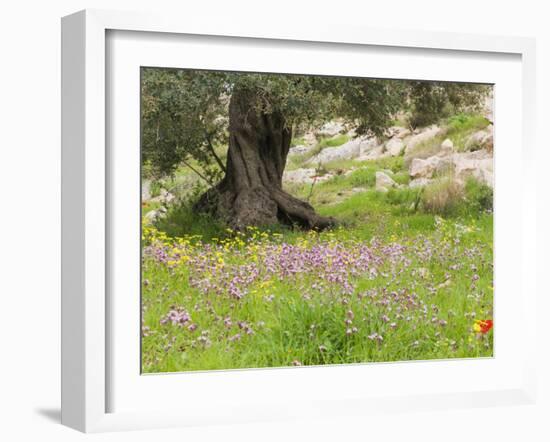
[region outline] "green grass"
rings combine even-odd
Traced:
[[[445,139],[449,138],[453,143],[455,151],[464,151],[467,139],[475,132],[483,129],[491,123],[486,118],[481,115],[475,114],[459,114],[449,118],[443,122],[444,133],[420,143],[405,153],[405,161],[407,168],[413,158],[427,158],[434,155],[439,152],[441,144]]]
[[[353,192],[361,189],[366,190],[374,188],[376,180],[375,176],[377,171],[384,170],[389,171],[397,184],[406,185],[410,179],[404,165],[403,157],[398,156],[366,161],[340,160],[323,164],[323,174],[330,173],[335,175],[328,180],[313,184],[285,183],[285,189],[299,198],[307,200],[316,208],[336,203],[349,197]],[[351,171],[345,175],[344,171]]]
[[[292,138],[291,143],[291,147],[299,146],[300,145],[304,145],[305,143],[305,138],[303,137],[299,137],[295,138]]]
[[[268,276],[249,285],[250,290],[244,298],[236,300],[224,294],[204,293],[190,281],[196,272],[188,262],[161,263],[150,257],[144,259],[143,274],[143,368],[145,372],[156,372],[286,366],[296,364],[309,365],[492,356],[492,332],[483,336],[472,331],[473,320],[492,318],[492,214],[485,209],[490,196],[480,184],[470,181],[465,191],[476,203],[461,201],[462,208],[443,218],[423,210],[421,203],[416,209],[410,208],[420,197],[420,190],[396,189],[382,194],[371,189],[350,196],[339,203],[317,207],[320,214],[335,216],[342,222],[339,228],[316,234],[286,228],[237,234],[205,218],[198,217],[183,206],[158,225],[165,251],[182,250],[193,259],[201,258],[215,266],[219,259],[231,275],[259,260],[266,247],[286,243],[308,248],[327,243],[341,244],[349,251],[365,243],[385,260],[384,247],[396,243],[406,248],[401,259],[379,265],[378,274],[360,274],[353,278],[354,289],[351,295],[342,295],[336,288],[320,292],[311,288],[321,280],[313,274],[289,280]],[[397,293],[413,293],[421,307],[403,310],[404,318],[397,320],[396,312],[377,302],[393,291]],[[185,308],[197,329],[191,332],[185,327],[160,322],[173,307]],[[351,310],[358,331],[350,335],[344,321]],[[242,320],[254,330],[249,336],[235,324]],[[381,342],[369,338],[375,331],[384,337]],[[403,309],[407,303],[397,302],[389,307]],[[184,245],[169,236],[184,236]],[[222,322],[229,317],[233,325],[228,329]],[[206,274],[215,279],[218,270]],[[366,293],[374,293],[374,298],[362,297]],[[384,315],[390,317],[391,322],[383,322]],[[238,332],[242,336],[237,340],[231,340]]]
[[[350,140],[349,136],[345,134],[341,134],[333,137],[327,138],[322,138],[319,142],[319,147],[322,149],[328,147],[336,147],[344,144]]]
[[[493,240],[492,189],[471,179],[456,192],[447,185],[444,177],[425,189],[409,189],[406,158],[396,157],[373,161],[340,161],[324,164],[325,173],[335,174],[331,179],[313,185],[287,185],[286,190],[312,204],[319,214],[338,218],[339,227],[318,233],[277,226],[233,232],[219,222],[193,212],[189,202],[172,205],[165,218],[143,228],[145,245],[142,272],[142,364],[145,373],[200,370],[397,361],[493,356],[493,331],[483,335],[472,330],[475,319],[492,319],[493,291]],[[458,142],[485,124],[480,117],[466,115],[449,119],[447,134],[431,142],[440,143],[446,136]],[[351,288],[347,291],[338,281],[340,259],[345,269],[368,252],[373,265],[344,275]],[[377,170],[389,170],[395,182],[406,186],[383,193],[374,190]],[[272,264],[293,253],[302,253],[285,274]],[[170,313],[190,315],[181,325],[164,320]],[[229,282],[236,276],[235,285],[245,291],[240,300],[231,295]],[[332,141],[320,140],[318,150],[346,140],[336,136]],[[327,260],[316,268],[310,261],[311,254]],[[142,213],[158,208],[160,203],[146,203]],[[175,179],[187,180],[187,172],[179,171]],[[312,270],[297,270],[305,262]]]
[[[287,366],[295,364],[309,365],[492,356],[492,333],[482,336],[471,332],[474,319],[491,317],[492,293],[492,219],[490,215],[437,222],[435,216],[426,214],[395,215],[381,195],[357,195],[333,210],[324,210],[326,214],[337,213],[347,219],[351,226],[314,236],[289,230],[284,236],[244,242],[241,246],[229,234],[223,243],[232,245],[226,250],[219,248],[225,267],[234,269],[247,265],[258,252],[256,246],[285,242],[312,247],[319,241],[333,241],[342,244],[371,244],[374,237],[384,245],[397,241],[407,249],[404,255],[407,261],[383,264],[377,276],[359,275],[354,279],[355,289],[351,296],[342,296],[337,291],[317,292],[311,288],[318,279],[313,275],[303,277],[298,282],[267,278],[268,284],[254,283],[246,297],[237,301],[222,295],[205,295],[190,283],[190,269],[184,264],[170,266],[145,258],[143,298],[144,315],[143,364],[144,372],[157,372]],[[376,301],[392,291],[399,293],[414,293],[419,305],[426,307],[405,310],[403,319],[397,319],[396,313]],[[185,327],[161,323],[161,319],[175,306],[184,306],[198,330],[191,332]],[[349,315],[351,311],[357,332],[349,335],[344,321]],[[253,328],[253,334],[248,335],[235,324],[242,320]],[[426,241],[438,252],[433,256],[424,256]],[[375,332],[383,336],[382,343],[368,339]],[[229,330],[222,322],[229,317],[233,324]],[[205,253],[202,245],[195,245],[196,253]],[[207,332],[205,344],[200,343],[201,332]],[[457,270],[448,270],[458,262],[462,266]],[[358,296],[366,293],[374,293],[374,298]],[[393,308],[409,305],[400,301]],[[230,340],[238,333],[242,334],[239,340]],[[399,326],[391,328],[395,318]],[[383,321],[386,314],[392,322]],[[479,278],[472,283],[474,274]]]
[[[447,137],[451,139],[456,149],[460,151],[464,151],[466,142],[469,136],[475,132],[483,129],[491,123],[484,117],[476,114],[459,114],[448,119],[447,124],[448,128]]]

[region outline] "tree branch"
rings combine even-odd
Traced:
[[[225,166],[219,157],[216,153],[211,141],[211,139],[208,133],[206,131],[205,133],[205,137],[210,154],[212,155],[216,162],[224,173],[226,172],[226,168]]]
[[[194,172],[208,184],[213,187],[214,183],[212,182],[195,168],[189,163],[185,160],[182,160],[182,163],[188,167]]]

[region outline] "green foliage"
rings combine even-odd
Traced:
[[[291,140],[291,147],[299,146],[300,145],[304,145],[305,143],[305,139],[302,137],[296,137]]]
[[[465,184],[465,189],[466,199],[468,203],[470,213],[493,212],[493,202],[494,200],[493,189],[489,186],[473,178],[469,178]]]
[[[150,194],[153,199],[161,194],[161,189],[163,188],[161,182],[158,180],[153,180],[150,185]]]
[[[424,127],[437,122],[441,119],[464,110],[473,111],[479,110],[482,98],[488,95],[492,87],[488,85],[461,83],[416,81],[411,81],[409,84],[408,95],[409,109],[411,113],[409,120],[409,124],[414,128],[419,127]]]
[[[221,117],[227,112],[227,95],[230,91],[224,73],[173,69],[142,68],[141,91],[142,146],[142,162],[149,164],[150,173],[156,177],[172,174],[180,163],[194,159],[202,164],[204,177],[214,183],[218,178],[223,167],[215,152],[215,146],[221,143],[226,143],[227,137],[225,123]]]
[[[318,146],[321,149],[328,147],[334,147],[339,146],[344,144],[351,139],[350,138],[349,136],[345,134],[341,134],[334,137],[328,138],[324,138],[319,141]]]
[[[367,166],[354,171],[347,178],[352,187],[374,187],[376,179],[376,167],[372,166],[369,167]]]
[[[173,69],[142,68],[141,92],[142,148],[144,175],[156,177],[172,174],[181,163],[187,164],[198,163],[201,168],[194,169],[206,182],[213,184],[223,176],[225,166],[222,154],[228,144],[228,108],[231,98],[236,94],[246,95],[251,111],[263,114],[280,113],[288,127],[302,127],[339,117],[354,124],[358,134],[368,133],[380,136],[399,111],[412,110],[413,125],[427,124],[446,115],[448,107],[454,109],[472,108],[482,95],[488,91],[488,87],[480,85],[393,80],[295,75],[239,73]],[[320,148],[339,145],[347,141],[346,135],[320,141]]]
[[[493,189],[489,186],[471,177],[466,180],[465,184],[460,184],[450,176],[440,178],[430,185],[426,186],[422,194],[422,208],[429,213],[437,214],[447,216],[479,216],[484,213],[493,211]]]
[[[484,128],[490,123],[484,116],[477,114],[458,113],[460,114],[454,115],[447,120],[448,132],[451,135],[458,133],[479,130]]]
[[[465,150],[466,141],[471,134],[487,127],[490,123],[484,116],[477,114],[470,114],[460,113],[449,118],[447,122],[448,130],[447,135],[453,142],[457,150],[461,151]]]
[[[188,203],[179,203],[171,206],[166,215],[155,222],[155,226],[160,230],[172,237],[179,237],[183,235],[200,235],[205,241],[209,241],[215,238],[223,237],[225,229],[224,225],[208,216],[203,214],[197,214]]]

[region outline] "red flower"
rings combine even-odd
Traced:
[[[478,332],[479,333],[485,334],[491,330],[493,326],[493,321],[489,319],[485,320],[476,320],[474,324],[474,331]]]

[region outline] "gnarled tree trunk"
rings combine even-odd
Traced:
[[[195,205],[195,209],[220,218],[236,229],[248,226],[273,225],[279,222],[296,225],[309,229],[323,229],[335,224],[335,219],[319,216],[311,205],[298,199],[283,191],[282,186],[282,178],[291,141],[291,129],[285,126],[283,116],[277,113],[264,114],[255,110],[254,104],[257,97],[242,91],[234,91],[229,106],[229,146],[225,177],[218,185],[208,190]]]

